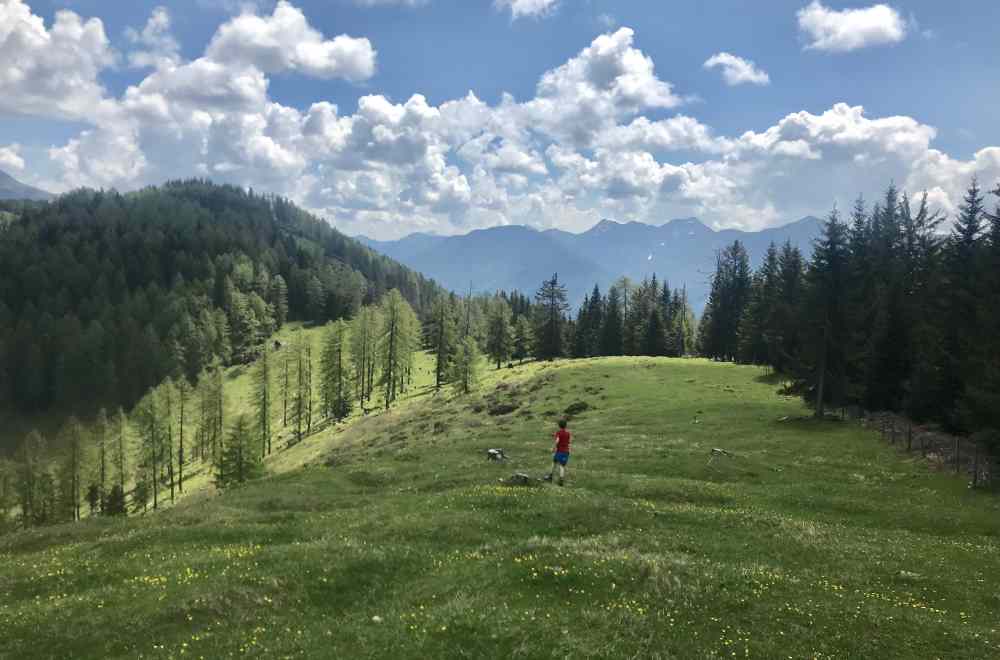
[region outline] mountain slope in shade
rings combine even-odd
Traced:
[[[395,241],[376,241],[359,237],[362,242],[436,280],[455,292],[466,292],[471,283],[475,291],[486,291],[518,289],[529,294],[535,291],[543,279],[556,271],[567,286],[571,303],[576,306],[597,282],[603,292],[622,274],[636,281],[655,274],[674,288],[686,287],[692,305],[697,313],[701,313],[707,299],[717,252],[738,239],[745,244],[755,267],[760,263],[770,243],[782,244],[787,240],[801,249],[807,258],[811,255],[813,241],[819,234],[821,221],[813,216],[789,224],[757,232],[730,230],[715,231],[694,218],[676,219],[659,226],[636,222],[620,223],[605,219],[585,232],[578,234],[557,230],[538,231],[524,226],[508,226],[474,231],[466,235],[445,237],[426,234],[414,234]]]
[[[0,170],[0,200],[18,200],[22,199],[38,201],[46,201],[53,198],[52,194],[34,187],[29,186],[18,181],[4,171]]]

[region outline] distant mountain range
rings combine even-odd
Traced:
[[[51,199],[53,195],[47,192],[22,183],[18,181],[4,171],[0,170],[0,200],[16,200],[23,199],[41,201],[45,201]]]
[[[575,308],[596,282],[604,292],[622,274],[636,281],[655,274],[675,289],[686,285],[692,306],[699,315],[706,302],[717,251],[738,239],[744,243],[756,267],[772,241],[780,245],[787,240],[798,246],[808,258],[811,253],[813,240],[820,234],[821,220],[811,216],[783,226],[755,232],[732,230],[715,231],[694,218],[676,219],[659,226],[635,222],[621,223],[605,219],[580,235],[560,230],[539,231],[525,226],[503,226],[473,231],[461,236],[442,236],[418,233],[393,241],[376,241],[360,235],[357,239],[378,251],[422,273],[455,292],[479,291],[512,290],[533,294],[543,280],[556,272],[567,287],[570,301]]]

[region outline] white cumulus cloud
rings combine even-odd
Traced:
[[[20,0],[0,0],[0,112],[71,119],[92,117],[103,106],[105,91],[98,79],[99,71],[114,64],[116,56],[106,36],[102,20],[94,18],[85,21],[72,11],[58,10],[51,28],[47,29],[42,19],[33,14],[29,6]]]
[[[907,32],[907,21],[893,8],[885,4],[879,4],[859,9],[834,10],[826,7],[818,0],[814,0],[810,4],[797,12],[798,25],[800,30],[807,39],[806,49],[834,52],[847,52],[867,47],[897,43],[905,39]]]
[[[770,84],[770,77],[766,72],[757,67],[754,62],[725,52],[720,52],[709,58],[703,65],[705,69],[721,68],[724,79],[727,85],[734,86],[743,84],[766,85]]]
[[[160,6],[154,9],[142,30],[127,28],[125,32],[126,38],[138,48],[128,54],[128,62],[131,67],[138,68],[155,67],[164,64],[175,64],[179,59],[178,53],[180,46],[176,39],[171,35],[171,18],[167,8]]]
[[[524,17],[542,17],[547,16],[554,12],[559,4],[559,0],[495,0],[495,6],[499,9],[510,9],[512,20]]]
[[[292,70],[321,78],[341,78],[353,81],[367,80],[375,73],[376,53],[368,39],[341,35],[328,39],[310,26],[303,12],[286,1],[282,0],[276,6],[271,16],[262,16],[249,12],[243,13],[221,26],[211,41],[206,52],[208,58],[221,63],[251,65],[265,73],[276,73]]]
[[[20,145],[16,143],[6,146],[0,146],[0,169],[5,170],[15,170],[20,171],[24,169],[25,163],[23,159],[20,155]]]

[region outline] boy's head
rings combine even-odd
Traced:
[[[560,429],[565,429],[567,426],[567,420],[565,419],[561,419],[558,421],[558,425]]]

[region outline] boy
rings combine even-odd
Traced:
[[[567,420],[561,419],[558,423],[559,429],[554,435],[555,442],[554,447],[552,471],[545,477],[545,481],[552,481],[556,467],[558,466],[559,473],[558,486],[564,486],[565,470],[569,457],[571,438],[571,434],[567,429]]]

